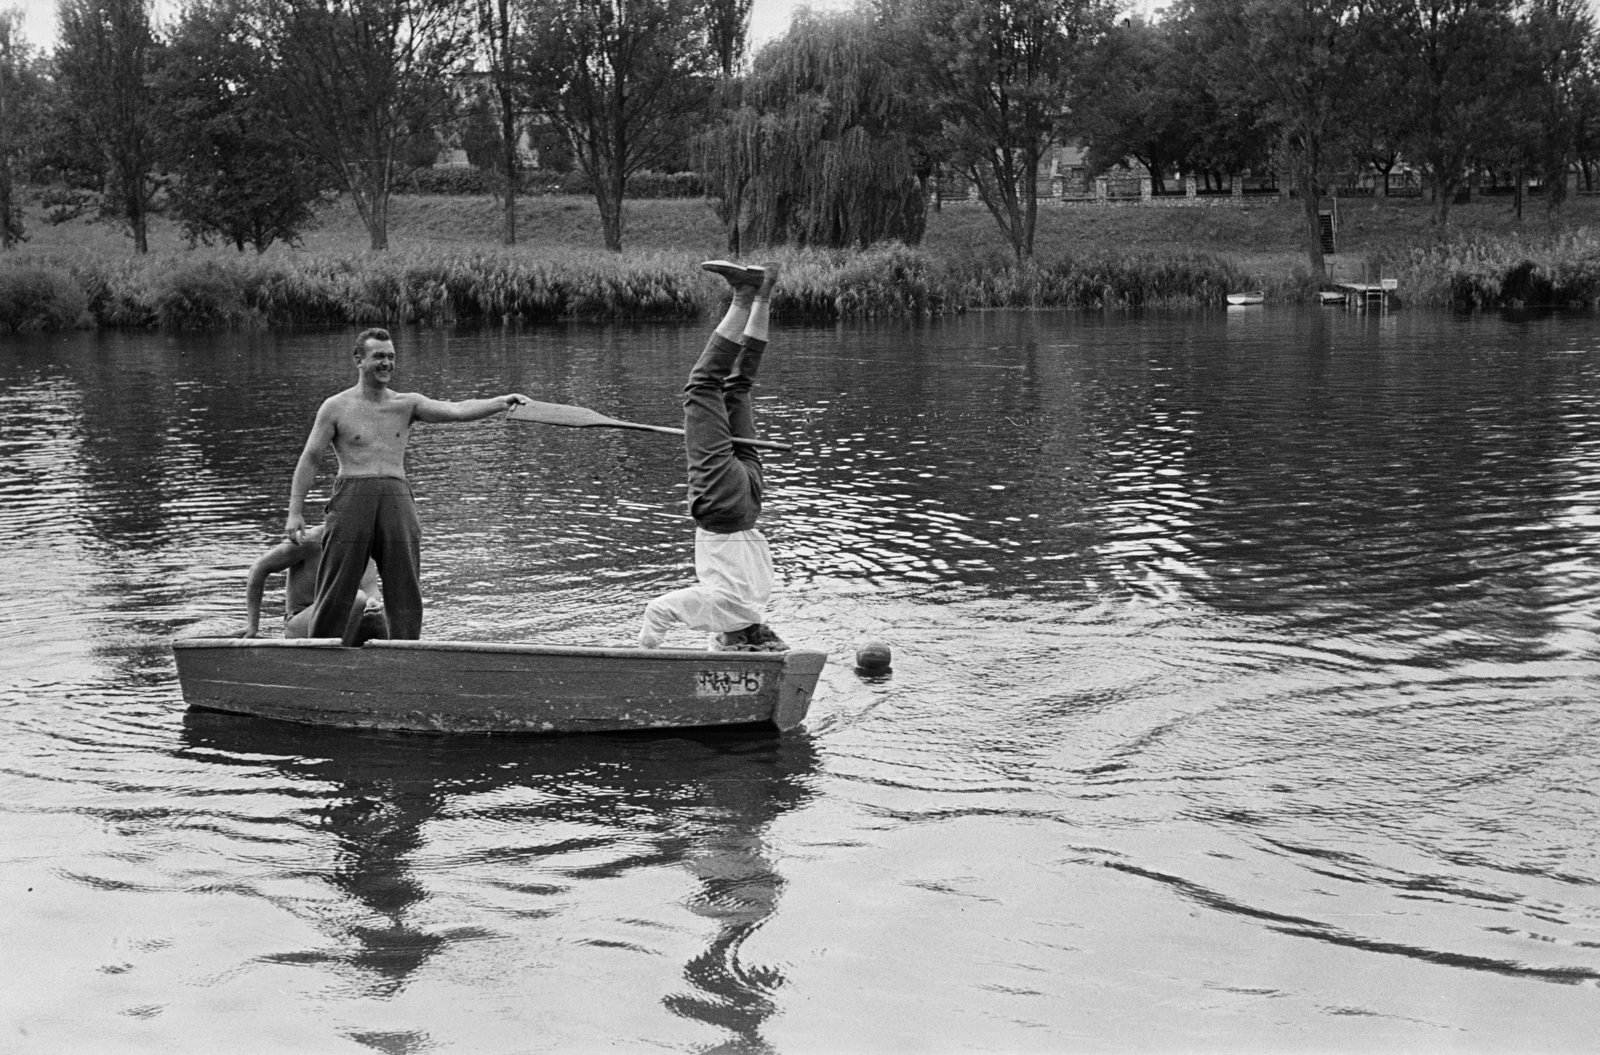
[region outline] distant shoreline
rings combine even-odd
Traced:
[[[48,226],[35,206],[27,216],[30,242],[0,258],[0,324],[15,331],[79,326],[189,329],[324,324],[665,320],[696,318],[718,309],[724,290],[698,269],[698,260],[727,253],[710,206],[698,199],[629,201],[622,254],[600,250],[597,212],[591,199],[556,194],[519,200],[519,246],[498,245],[499,205],[490,198],[398,195],[391,202],[390,251],[374,254],[352,209],[343,201],[328,207],[300,248],[274,247],[262,255],[217,247],[189,248],[175,224],[158,216],[151,228],[152,253],[137,257],[115,221],[81,219]],[[1264,289],[1268,302],[1312,303],[1334,281],[1397,279],[1404,304],[1485,308],[1512,305],[1591,306],[1600,300],[1600,201],[1585,197],[1569,202],[1553,229],[1538,198],[1529,202],[1519,223],[1504,198],[1454,206],[1447,229],[1433,226],[1429,205],[1416,199],[1343,200],[1338,252],[1328,258],[1328,282],[1312,282],[1301,236],[1299,203],[1260,199],[1232,208],[1055,206],[1041,211],[1032,267],[1020,268],[985,209],[964,206],[931,212],[922,244],[847,250],[781,248],[752,254],[785,260],[786,279],[774,312],[791,319],[927,316],[998,307],[1090,310],[1223,305],[1229,291]]]

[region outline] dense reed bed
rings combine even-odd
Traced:
[[[1546,235],[1514,234],[1453,239],[1433,245],[1374,257],[1369,268],[1397,280],[1406,303],[1471,308],[1510,306],[1592,306],[1600,301],[1600,233],[1591,227]]]
[[[685,254],[621,255],[572,251],[538,254],[501,251],[434,253],[411,252],[334,256],[292,254],[246,257],[196,252],[109,261],[99,256],[48,258],[19,255],[0,262],[0,324],[14,330],[87,326],[198,329],[306,324],[441,324],[467,321],[660,320],[696,318],[721,311],[727,287]],[[1218,303],[1239,281],[1236,269],[1209,257],[1077,261],[1063,258],[1019,270],[1003,258],[973,257],[954,268],[923,250],[892,244],[861,251],[785,250],[774,255],[786,272],[772,309],[778,318],[807,319],[932,315],[989,307],[1115,308],[1146,305]]]
[[[202,250],[116,259],[100,253],[17,253],[0,259],[0,326],[13,331],[84,326],[195,329],[312,324],[342,325],[571,320],[674,320],[711,316],[726,302],[726,285],[698,268],[698,255],[661,250],[623,254],[554,247],[535,250],[398,250],[383,254],[279,252],[257,257]],[[934,315],[983,308],[1123,309],[1220,305],[1231,290],[1264,289],[1272,301],[1310,301],[1317,287],[1303,268],[1251,269],[1221,254],[1138,247],[1114,252],[1046,252],[1025,268],[991,245],[964,253],[887,244],[860,251],[785,249],[774,254],[786,273],[773,306],[774,316],[792,320]],[[1523,234],[1487,235],[1368,255],[1365,269],[1375,276],[1397,277],[1406,303],[1446,306],[1591,305],[1600,300],[1600,234],[1588,228],[1541,238]]]

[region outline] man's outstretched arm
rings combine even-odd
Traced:
[[[421,397],[413,413],[414,419],[428,423],[469,422],[483,419],[518,405],[532,402],[529,398],[518,392],[496,397],[455,401],[445,401]]]

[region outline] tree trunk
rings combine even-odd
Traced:
[[[387,230],[387,210],[389,194],[386,188],[372,190],[368,198],[365,209],[358,208],[369,234],[370,248],[374,251],[386,251],[388,247]]]
[[[736,183],[724,207],[727,213],[725,224],[727,236],[727,247],[732,259],[737,259],[742,252],[741,223],[743,190],[746,182],[741,177]]]
[[[17,240],[15,236],[16,227],[13,188],[9,162],[5,156],[0,155],[0,243],[6,251],[14,248]]]
[[[1434,223],[1438,226],[1444,226],[1448,221],[1449,212],[1457,187],[1457,177],[1449,176],[1445,173],[1457,171],[1458,167],[1448,160],[1433,159],[1430,163],[1431,174],[1430,185],[1434,200]]]
[[[498,0],[496,11],[499,23],[495,27],[498,39],[493,50],[499,53],[499,68],[495,70],[499,98],[504,171],[506,185],[502,234],[502,243],[507,246],[516,245],[516,201],[519,177],[518,139],[516,125],[516,102],[509,75],[512,59],[512,37],[508,0]]]
[[[507,246],[516,245],[516,205],[519,171],[515,114],[508,85],[501,88],[501,127],[504,155],[504,175],[506,186],[504,201],[504,214],[502,230],[502,243]]]
[[[1320,283],[1326,276],[1325,262],[1322,248],[1319,209],[1320,198],[1314,180],[1304,171],[1297,181],[1297,189],[1302,201],[1309,261],[1312,279]]]
[[[1038,151],[1031,149],[1025,154],[1027,163],[1022,185],[1024,234],[1023,233],[1024,261],[1031,261],[1034,251],[1037,216],[1037,174],[1040,157]]]
[[[127,218],[131,228],[137,254],[147,254],[149,250],[147,232],[148,218],[140,192],[136,187],[128,191],[127,204]]]
[[[5,78],[12,60],[8,40],[4,65],[0,65],[0,243],[6,251],[14,247],[16,240],[15,233],[18,229],[13,193],[13,184],[10,161],[12,152],[9,131],[8,97],[5,91]]]
[[[387,217],[388,195],[385,190],[380,196],[375,198],[372,209],[372,219],[369,225],[371,248],[377,251],[386,251],[388,247],[387,230]]]
[[[622,203],[625,181],[621,173],[604,173],[594,180],[597,205],[599,210],[604,246],[615,253],[622,249]]]

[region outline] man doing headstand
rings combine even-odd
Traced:
[[[774,581],[769,544],[755,525],[761,509],[763,467],[754,448],[733,445],[732,437],[755,438],[751,391],[768,338],[771,293],[779,274],[778,264],[750,267],[724,261],[709,261],[702,267],[727,279],[733,288],[733,301],[691,371],[683,393],[690,515],[695,519],[695,585],[668,593],[648,603],[638,641],[640,647],[658,648],[667,630],[676,623],[715,634],[713,648],[752,651],[782,651],[788,647],[764,622],[766,606]]]
[[[520,394],[451,402],[435,400],[417,393],[400,393],[389,389],[397,354],[386,329],[367,329],[357,336],[354,349],[357,384],[328,398],[320,407],[293,476],[286,525],[287,539],[298,542],[305,531],[303,504],[324,449],[332,442],[340,470],[326,506],[322,554],[318,565],[315,610],[308,636],[315,638],[341,637],[347,647],[357,643],[348,618],[369,558],[376,562],[392,639],[419,640],[422,622],[420,583],[420,529],[404,467],[405,451],[413,423],[473,422],[531,400]]]

